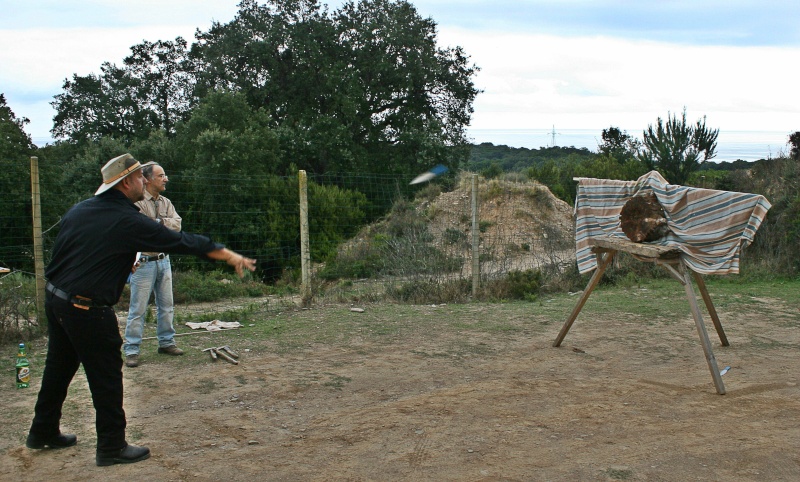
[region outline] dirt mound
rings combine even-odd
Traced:
[[[394,279],[418,280],[427,282],[471,278],[473,271],[473,232],[472,175],[462,175],[454,190],[442,193],[434,183],[420,190],[413,201],[402,200],[395,203],[390,213],[380,220],[363,228],[354,238],[340,247],[337,266],[369,268],[348,275],[359,278],[390,277]],[[482,279],[502,279],[512,272],[539,271],[550,273],[561,272],[575,264],[574,225],[571,206],[554,196],[546,186],[534,181],[480,180],[477,184],[477,219],[479,242],[480,275]]]
[[[566,264],[574,262],[574,223],[572,209],[567,203],[554,196],[547,187],[535,181],[520,182],[504,180],[488,180],[480,179],[478,183],[478,223],[480,234],[481,264],[483,273],[501,270],[535,268],[543,264]],[[459,244],[464,260],[471,260],[472,202],[471,179],[463,176],[456,189],[450,192],[442,193],[432,200],[419,203],[416,210],[427,215],[430,231],[437,245]]]
[[[572,209],[567,203],[554,196],[546,186],[535,181],[523,182],[481,179],[478,184],[478,215],[481,237],[487,240],[510,238],[510,241],[519,243],[527,241],[531,244],[553,237],[569,240],[570,245],[574,237],[574,225]],[[471,231],[472,219],[471,195],[472,187],[468,179],[463,179],[455,190],[441,194],[432,201],[420,203],[417,210],[421,212],[428,211],[432,232],[440,234],[455,229],[467,233]]]

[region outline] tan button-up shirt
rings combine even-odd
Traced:
[[[163,195],[159,195],[157,199],[152,196],[149,192],[145,190],[144,195],[144,199],[135,203],[141,212],[157,222],[163,223],[166,227],[175,231],[181,231],[181,225],[182,219],[177,213],[171,201]],[[141,253],[150,256],[157,255],[160,253],[154,252]]]

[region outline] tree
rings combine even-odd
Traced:
[[[21,247],[31,245],[32,222],[31,221],[30,158],[37,150],[29,135],[23,129],[30,121],[26,118],[18,118],[7,104],[4,94],[0,93],[0,161],[4,167],[0,171],[0,191],[2,195],[0,206],[5,214],[0,220],[0,266],[8,267],[8,263],[23,262],[19,257],[21,252],[28,251]],[[33,263],[24,267],[30,269]]]
[[[309,172],[344,171],[381,172],[406,177],[439,163],[455,168],[466,159],[470,150],[465,131],[471,117],[473,102],[478,93],[471,79],[478,70],[460,47],[443,49],[436,46],[436,24],[431,18],[422,18],[408,1],[378,0],[348,1],[332,14],[316,0],[268,0],[263,6],[255,0],[241,0],[236,18],[227,24],[216,23],[206,32],[198,32],[190,49],[180,36],[172,42],[144,42],[133,47],[121,68],[104,62],[100,75],[76,76],[64,81],[63,92],[55,97],[54,137],[78,143],[93,142],[103,137],[118,139],[128,145],[148,138],[158,130],[172,137],[179,122],[188,120],[199,101],[217,91],[241,93],[251,108],[265,113],[270,128],[278,135],[282,156]]]
[[[790,153],[790,158],[796,160],[800,160],[800,130],[789,135]]]
[[[374,0],[346,3],[331,15],[314,0],[272,0],[261,6],[252,0],[243,0],[236,18],[228,24],[214,24],[208,32],[200,34],[190,53],[199,73],[197,91],[199,96],[220,88],[242,92],[252,108],[263,108],[278,130],[283,151],[300,167],[315,173],[330,171],[367,171],[409,175],[439,162],[454,167],[467,157],[465,129],[472,113],[472,103],[478,92],[471,81],[478,68],[468,65],[468,58],[460,48],[440,49],[436,47],[436,24],[430,19],[422,19],[411,4],[405,1]]]
[[[598,146],[600,154],[616,161],[622,165],[628,160],[634,158],[637,152],[641,147],[641,142],[637,139],[629,135],[626,131],[622,131],[616,127],[612,126],[607,129],[603,129],[601,136],[604,142]]]
[[[182,37],[178,37],[173,41],[144,42],[131,48],[132,54],[123,60],[127,76],[132,79],[137,89],[135,98],[151,113],[150,118],[153,122],[152,129],[160,129],[169,134],[174,134],[175,126],[178,121],[187,119],[191,109],[196,103],[193,94],[196,79],[193,71],[194,65],[189,62],[187,43]]]
[[[30,122],[27,118],[18,118],[7,104],[4,94],[0,93],[0,159],[6,161],[17,158],[27,158],[36,148],[31,139],[30,135],[25,132],[23,127]]]
[[[637,159],[644,163],[648,170],[658,170],[671,184],[684,184],[688,179],[691,173],[699,169],[702,164],[716,155],[715,153],[719,131],[708,129],[705,124],[705,118],[698,120],[694,126],[687,125],[685,108],[681,117],[669,115],[665,124],[659,116],[656,126],[649,125],[643,136],[643,147],[637,153]]]
[[[124,59],[122,68],[105,61],[101,66],[101,74],[82,76],[74,74],[71,80],[66,79],[62,87],[64,92],[55,96],[51,104],[56,111],[52,133],[55,139],[67,139],[80,144],[97,140],[105,136],[119,139],[128,144],[137,139],[146,139],[152,132],[162,129],[169,134],[173,134],[176,122],[187,118],[193,104],[194,75],[190,70],[194,67],[188,61],[187,42],[178,36],[174,41],[145,42],[131,47],[132,54]]]

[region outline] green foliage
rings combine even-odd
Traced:
[[[448,227],[443,234],[442,238],[444,243],[456,245],[466,243],[467,241],[467,234],[460,230],[452,227]]]
[[[793,276],[800,274],[800,166],[796,160],[786,158],[757,161],[749,171],[735,171],[728,173],[719,183],[719,188],[732,191],[747,192],[764,195],[772,205],[764,222],[756,234],[753,244],[744,250],[742,260],[743,270],[757,269],[770,276],[778,275]]]
[[[272,174],[285,175],[290,163],[281,156],[277,132],[269,127],[270,121],[262,110],[250,108],[242,94],[230,92],[220,91],[211,93],[201,101],[188,121],[178,123],[175,144],[178,149],[170,165],[176,170],[200,170],[209,175],[241,175],[256,176]]]
[[[144,42],[131,47],[131,55],[125,58],[122,68],[105,61],[101,66],[101,74],[82,76],[76,74],[64,81],[62,94],[56,95],[52,105],[56,111],[52,133],[56,139],[66,139],[81,145],[106,137],[118,139],[128,145],[136,139],[145,139],[154,131],[163,130],[171,134],[177,121],[186,118],[192,106],[193,67],[187,60],[187,42],[180,36],[173,41]]]
[[[423,215],[418,212],[412,203],[401,199],[396,202],[392,210],[384,220],[369,228],[364,230],[351,242],[342,246],[336,255],[330,258],[319,274],[323,279],[331,280],[341,278],[361,278],[391,275],[396,276],[420,276],[452,272],[462,267],[463,259],[447,254],[436,246],[435,241],[428,228],[428,222]]]
[[[790,154],[790,158],[796,161],[800,161],[800,131],[797,131],[789,135]]]
[[[332,171],[378,171],[407,176],[440,162],[454,169],[467,151],[450,148],[465,144],[465,127],[469,121],[476,92],[471,79],[477,69],[468,65],[468,58],[460,48],[441,49],[436,46],[436,24],[430,19],[423,19],[409,2],[383,0],[347,2],[339,9],[330,13],[314,0],[299,2],[270,1],[263,5],[251,0],[241,2],[237,18],[226,24],[215,24],[209,31],[198,34],[199,42],[192,46],[192,57],[200,65],[197,94],[201,98],[223,86],[242,93],[250,106],[264,110],[277,130],[283,155],[302,169],[317,173]]]
[[[478,69],[460,47],[438,48],[435,21],[420,16],[413,5],[405,1],[373,0],[345,3],[332,13],[317,1],[243,0],[236,17],[228,23],[214,23],[208,31],[198,31],[191,47],[180,36],[173,41],[144,42],[133,47],[121,66],[104,62],[99,75],[74,76],[64,82],[63,92],[55,97],[54,136],[82,146],[107,137],[122,141],[127,147],[160,132],[170,139],[179,133],[181,124],[192,122],[183,135],[215,157],[234,150],[241,154],[278,143],[280,150],[275,162],[268,163],[270,172],[285,175],[290,164],[310,172],[384,172],[405,178],[441,162],[454,170],[468,155],[465,128],[470,122],[473,102],[478,93],[472,80]],[[222,91],[241,94],[240,111],[233,108],[237,100],[226,99],[228,111],[208,98]],[[208,109],[219,116],[210,122]],[[184,153],[182,144],[172,154]],[[203,102],[205,112],[195,112]],[[187,159],[197,156],[192,148]]]
[[[240,280],[235,274],[228,271],[215,270],[210,272],[203,273],[195,271],[174,271],[173,282],[174,299],[176,303],[187,303],[210,302],[233,298],[248,297],[259,297],[269,294],[269,287],[252,279],[246,280]]]
[[[602,155],[593,159],[587,160],[576,165],[573,172],[576,177],[589,177],[603,179],[611,179],[628,181],[637,179],[648,172],[645,165],[633,158],[629,157],[622,162],[610,156]]]
[[[13,111],[8,106],[4,94],[0,93],[0,159],[6,160],[16,157],[25,158],[33,154],[36,148],[28,134],[24,132],[24,126],[30,122],[27,118],[17,118]]]
[[[540,270],[529,270],[522,271],[510,271],[502,284],[502,291],[497,298],[509,300],[520,300],[533,301],[538,298],[545,278]]]
[[[483,173],[493,174],[497,172],[495,166],[499,167],[501,172],[523,172],[530,168],[537,168],[549,162],[558,164],[564,159],[569,157],[581,160],[594,158],[598,155],[585,148],[565,147],[554,147],[535,149],[509,147],[504,145],[495,145],[491,143],[482,143],[471,147],[468,161],[465,167],[469,171],[478,172],[488,178],[493,177]]]
[[[693,172],[689,177],[685,184],[685,185],[709,189],[731,190],[729,189],[725,189],[726,181],[731,171],[728,171],[720,169],[704,169]]]
[[[410,282],[392,283],[387,286],[386,294],[389,299],[397,302],[418,304],[425,303],[452,303],[463,302],[469,299],[471,291],[471,285],[469,281],[465,279],[441,281],[417,280]]]
[[[619,164],[623,164],[627,161],[634,158],[642,143],[637,139],[627,134],[627,132],[613,126],[603,130],[601,135],[603,142],[599,146],[599,152],[601,155],[614,160]]]
[[[637,157],[649,170],[657,170],[672,184],[685,184],[691,174],[699,169],[701,164],[714,157],[719,130],[708,129],[705,124],[705,118],[697,121],[695,126],[688,125],[686,121],[686,113],[685,108],[680,119],[676,116],[669,115],[665,124],[659,116],[655,128],[651,125],[644,131],[643,148],[638,152]]]
[[[442,193],[442,187],[437,183],[426,183],[426,185],[417,192],[414,196],[415,200],[420,201],[432,201]]]
[[[309,229],[314,241],[311,247],[311,260],[324,260],[335,254],[339,245],[356,234],[365,221],[365,208],[368,200],[362,193],[342,189],[336,186],[323,186],[313,183],[309,183]]]
[[[22,340],[28,340],[40,336],[46,325],[36,323],[35,291],[35,277],[25,275],[20,272],[11,272],[13,273],[0,275],[0,344],[10,342],[18,342]]]
[[[31,179],[31,156],[38,154],[28,134],[24,132],[24,127],[29,121],[25,118],[18,118],[7,104],[4,95],[0,92],[0,160],[3,166],[0,170],[0,192],[2,196],[1,204],[3,215],[0,219],[0,266],[10,267],[12,260],[7,258],[5,250],[14,251],[16,255],[21,251],[20,247],[29,244],[32,230]],[[32,253],[26,253],[25,265],[15,264],[17,268],[32,269]]]
[[[493,162],[489,167],[480,171],[480,175],[487,179],[493,179],[499,177],[503,172],[503,171],[498,162]]]

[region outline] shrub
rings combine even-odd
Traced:
[[[14,272],[0,278],[0,344],[12,341],[28,340],[37,337],[43,333],[46,323],[38,323],[35,302],[35,277],[27,276],[19,272]]]
[[[483,296],[491,300],[519,300],[534,301],[538,298],[543,286],[544,277],[541,271],[537,270],[525,270],[523,271],[510,271],[505,278],[487,281],[484,285],[483,292]]]

